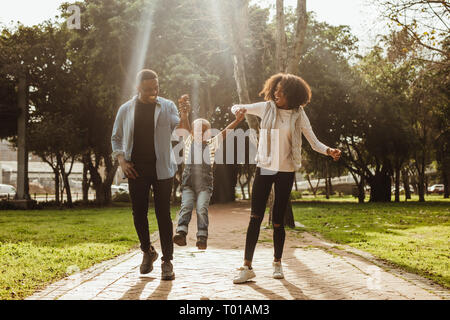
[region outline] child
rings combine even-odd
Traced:
[[[182,176],[181,191],[182,189],[182,200],[177,229],[173,240],[178,246],[186,246],[186,236],[188,232],[188,225],[191,219],[193,208],[196,207],[197,219],[197,240],[196,245],[198,249],[203,250],[207,248],[208,227],[209,223],[208,218],[208,208],[213,189],[213,168],[215,153],[223,139],[226,138],[227,131],[235,128],[244,118],[245,112],[241,111],[235,114],[236,118],[233,122],[228,125],[224,130],[214,137],[210,138],[211,124],[205,119],[197,119],[192,123],[193,131],[189,127],[190,134],[184,136],[184,145],[185,167]],[[184,102],[180,101],[182,105],[181,112],[188,113],[190,109],[188,98],[184,98]],[[205,149],[209,147],[209,156],[204,159]]]

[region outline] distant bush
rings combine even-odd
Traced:
[[[86,203],[81,200],[74,201],[72,202],[72,206],[71,208],[67,205],[67,201],[61,202],[59,204],[54,200],[50,200],[52,201],[42,202],[38,202],[35,208],[33,209],[62,209],[81,208],[86,208],[101,207],[98,203],[93,200],[90,200]]]
[[[302,197],[302,192],[300,191],[291,191],[291,199],[294,200],[301,199]]]
[[[5,200],[1,200],[0,203],[0,210],[23,210],[23,208],[14,203],[15,202]],[[29,209],[33,210],[40,209],[39,206],[40,205],[36,202],[34,200],[31,204],[31,206]]]
[[[12,203],[5,200],[1,200],[0,203],[0,210],[13,210],[17,209]]]

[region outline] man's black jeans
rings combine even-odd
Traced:
[[[153,187],[155,210],[159,230],[161,246],[163,255],[162,258],[163,261],[168,261],[173,259],[173,226],[170,214],[170,199],[172,188],[173,178],[158,180],[156,174],[156,169],[155,165],[143,164],[136,164],[136,162],[134,167],[139,176],[135,179],[128,179],[129,183],[129,189],[132,205],[134,223],[140,242],[140,247],[142,251],[148,251],[151,247],[149,231],[148,216],[149,198],[150,188]]]

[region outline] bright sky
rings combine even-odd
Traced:
[[[349,25],[352,31],[361,41],[360,45],[363,49],[370,46],[373,42],[377,33],[383,30],[384,24],[380,20],[375,6],[371,4],[371,0],[307,0],[307,10],[316,12],[317,20],[326,22],[333,25]],[[58,13],[58,7],[64,2],[71,2],[69,0],[0,0],[0,22],[9,26],[11,21],[19,21],[26,25],[30,25],[37,24],[47,19],[55,17]],[[275,4],[276,0],[252,0],[251,3],[258,3],[265,6]],[[297,0],[285,0],[285,6],[291,6],[296,7]]]
[[[375,42],[376,35],[382,33],[386,33],[386,21],[381,21],[378,9],[371,0],[306,0],[307,11],[315,11],[316,19],[320,21],[324,21],[332,25],[346,25],[350,26],[352,32],[360,41],[360,46],[362,50],[372,46]],[[258,3],[265,6],[271,5],[275,6],[276,0],[251,0],[251,3]],[[296,8],[297,4],[297,0],[284,0],[285,7],[289,6]]]

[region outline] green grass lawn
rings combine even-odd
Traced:
[[[408,271],[420,274],[433,280],[445,286],[450,288],[450,202],[446,201],[395,203],[383,204],[369,203],[359,204],[346,201],[338,202],[307,202],[303,200],[293,204],[295,220],[305,225],[307,231],[318,232],[328,239],[341,244],[346,244],[371,253]]]
[[[48,210],[24,211],[0,211],[0,299],[22,299],[48,284],[69,275],[72,270],[88,268],[96,263],[109,259],[126,252],[138,244],[138,239],[135,231],[130,207],[118,206],[98,209]],[[157,230],[156,218],[153,209],[149,209],[149,216],[150,232]],[[172,217],[175,217],[178,207],[172,207]]]

